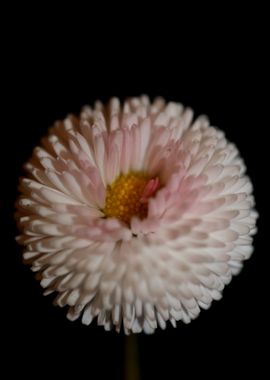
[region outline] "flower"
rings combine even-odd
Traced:
[[[118,332],[122,323],[126,334],[141,332],[152,333],[159,326],[164,329],[168,320],[175,326],[178,320],[188,323],[199,315],[200,308],[207,309],[213,301],[221,298],[223,289],[240,270],[243,263],[252,254],[252,236],[256,231],[255,225],[257,214],[253,207],[252,185],[245,173],[245,166],[235,146],[227,141],[222,131],[210,126],[206,117],[200,117],[193,121],[193,111],[177,103],[167,103],[159,97],[152,104],[146,96],[127,100],[122,106],[117,98],[113,98],[106,107],[98,101],[94,108],[84,107],[79,118],[70,116],[54,125],[40,147],[36,148],[31,159],[26,165],[29,176],[21,179],[20,187],[21,195],[17,204],[17,219],[21,234],[17,240],[25,246],[24,260],[32,264],[32,270],[40,273],[42,287],[46,288],[45,295],[57,291],[56,304],[60,306],[69,305],[68,318],[73,321],[82,315],[82,323],[89,325],[96,316],[98,324],[109,330],[114,326]]]

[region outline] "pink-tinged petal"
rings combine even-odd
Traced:
[[[160,184],[159,178],[157,176],[156,178],[149,180],[144,189],[140,200],[141,203],[147,203],[150,197],[154,196]]]

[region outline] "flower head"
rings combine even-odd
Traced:
[[[208,309],[213,299],[220,300],[223,289],[240,270],[245,259],[249,258],[252,252],[252,235],[256,232],[255,224],[257,215],[253,208],[252,187],[236,147],[225,139],[223,132],[210,126],[205,116],[193,121],[192,110],[177,103],[167,103],[160,98],[151,103],[146,96],[127,100],[122,107],[118,99],[113,98],[105,108],[99,101],[94,108],[86,107],[82,110],[80,117],[69,116],[62,122],[57,122],[43,142],[41,147],[35,148],[32,159],[25,165],[29,176],[22,179],[20,186],[21,195],[18,201],[17,219],[21,233],[17,240],[25,246],[24,259],[32,264],[32,270],[40,272],[45,293],[58,292],[55,303],[61,306],[69,305],[68,318],[74,320],[81,316],[83,324],[89,324],[96,317],[99,324],[110,330],[114,325],[119,332],[122,322],[125,333],[144,331],[151,334],[158,326],[165,328],[168,320],[174,325],[179,319],[187,323],[198,316],[201,308]]]

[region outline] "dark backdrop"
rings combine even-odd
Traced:
[[[166,39],[156,40],[152,35],[141,50],[141,36],[126,43],[124,39],[110,40],[110,34],[97,46],[93,44],[94,36],[80,45],[79,40],[50,37],[46,36],[35,38],[33,29],[32,34],[18,35],[11,62],[10,73],[7,77],[9,96],[8,120],[2,130],[2,180],[1,213],[3,217],[2,276],[4,282],[2,293],[5,297],[2,306],[6,320],[3,324],[4,347],[10,375],[19,368],[20,374],[27,377],[43,375],[63,377],[70,374],[76,377],[96,379],[101,378],[121,379],[124,372],[124,333],[106,332],[94,323],[87,328],[78,321],[70,323],[65,317],[66,311],[52,306],[52,296],[42,297],[42,290],[28,267],[23,266],[21,259],[21,248],[13,241],[17,232],[13,219],[13,207],[17,192],[18,177],[22,174],[21,166],[30,156],[32,150],[55,120],[64,118],[67,113],[78,113],[83,104],[92,103],[97,99],[108,100],[112,95],[122,98],[148,93],[152,98],[159,95],[169,100],[178,101],[193,108],[197,114],[203,113],[209,116],[212,124],[224,130],[229,140],[235,142],[244,158],[255,189],[255,196],[261,217],[258,223],[259,232],[255,239],[255,252],[242,271],[225,289],[223,300],[214,303],[208,311],[202,311],[198,319],[187,325],[179,323],[177,329],[169,327],[164,331],[158,330],[151,336],[140,334],[138,338],[142,379],[154,379],[162,375],[165,379],[193,377],[245,376],[255,369],[259,379],[264,369],[264,344],[267,338],[267,300],[266,296],[267,278],[264,273],[268,251],[263,232],[266,226],[265,170],[269,171],[263,144],[266,137],[266,124],[260,120],[265,79],[261,65],[260,48],[248,38],[244,43],[241,39],[231,46],[235,38],[213,41],[209,47],[204,39],[186,49],[183,38],[171,45]],[[256,64],[250,59],[257,54]]]

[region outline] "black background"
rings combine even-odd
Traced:
[[[244,158],[255,189],[255,196],[260,216],[258,223],[259,231],[255,238],[255,252],[242,271],[225,289],[223,300],[214,303],[208,311],[202,311],[198,319],[187,325],[178,322],[177,330],[169,326],[165,331],[157,330],[153,336],[138,335],[141,379],[196,377],[245,376],[255,369],[258,379],[265,370],[264,344],[267,340],[267,297],[266,257],[269,250],[265,242],[266,216],[266,186],[265,171],[269,165],[263,145],[266,139],[266,122],[261,119],[265,103],[266,76],[264,70],[263,48],[256,37],[241,30],[228,36],[228,25],[220,36],[213,30],[205,37],[198,33],[191,43],[185,40],[190,31],[183,34],[177,28],[165,35],[161,24],[146,36],[142,29],[139,35],[127,22],[117,36],[110,35],[113,28],[97,40],[105,21],[100,22],[96,32],[91,28],[84,30],[83,39],[73,36],[74,26],[69,18],[59,33],[49,33],[50,21],[41,33],[37,31],[38,18],[31,28],[18,29],[15,41],[8,44],[9,68],[4,78],[8,83],[6,95],[8,101],[7,122],[2,128],[2,182],[1,211],[3,224],[2,271],[4,283],[2,287],[4,321],[3,325],[4,349],[10,376],[18,370],[23,377],[72,375],[78,377],[123,379],[125,363],[124,350],[125,340],[124,333],[106,332],[94,323],[87,328],[78,321],[70,323],[65,317],[66,311],[52,306],[52,296],[42,297],[42,290],[28,267],[21,263],[21,248],[13,241],[17,231],[13,220],[14,204],[17,194],[18,177],[23,173],[21,167],[30,156],[32,150],[56,119],[62,119],[69,113],[78,113],[81,107],[98,99],[106,101],[112,96],[126,97],[147,94],[152,98],[159,95],[168,100],[178,101],[193,108],[196,114],[207,114],[212,124],[224,130],[229,140],[235,142]]]

